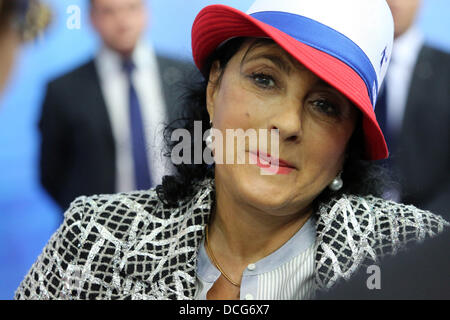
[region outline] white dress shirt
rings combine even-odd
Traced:
[[[386,77],[388,86],[387,101],[387,111],[388,123],[392,132],[398,132],[401,128],[410,88],[412,78],[416,65],[419,54],[424,42],[424,38],[418,27],[414,26],[395,40],[393,50],[391,61]]]
[[[116,192],[126,192],[136,189],[134,174],[134,164],[133,160],[129,113],[129,87],[127,77],[122,68],[122,60],[119,54],[104,46],[100,51],[95,60],[100,80],[101,87],[109,116],[116,148]],[[139,99],[146,138],[147,151],[153,186],[161,183],[162,176],[167,173],[167,160],[162,155],[163,140],[162,133],[167,117],[160,81],[158,66],[156,56],[152,48],[140,42],[131,56],[136,66],[132,76],[133,83]]]
[[[390,65],[386,75],[386,82],[388,89],[386,99],[387,114],[389,130],[395,137],[400,134],[402,126],[406,107],[408,100],[412,78],[417,62],[418,57],[424,42],[424,38],[417,26],[413,26],[407,32],[395,39],[393,49]],[[383,196],[386,199],[398,202],[401,201],[401,187],[398,186],[387,189]]]

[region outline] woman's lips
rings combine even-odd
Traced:
[[[257,166],[272,174],[288,174],[293,171],[296,167],[289,163],[281,159],[276,158],[272,157],[268,154],[258,151],[249,152],[250,158]]]

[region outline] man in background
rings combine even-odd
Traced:
[[[64,211],[77,196],[121,192],[150,188],[160,183],[163,175],[169,173],[169,164],[162,154],[162,132],[164,124],[176,118],[177,112],[174,78],[182,79],[185,65],[179,62],[156,56],[151,47],[140,40],[148,22],[147,10],[143,0],[90,0],[90,16],[92,25],[102,40],[102,46],[96,57],[72,71],[49,83],[43,105],[39,127],[42,137],[40,164],[41,182],[45,188]]]
[[[390,192],[389,197],[395,200],[429,210],[450,219],[450,69],[450,55],[426,45],[423,36],[415,22],[422,0],[387,0],[393,14],[395,25],[395,39],[391,62],[384,85],[376,106],[376,114],[386,138],[390,152],[389,166],[399,181],[399,186]]]

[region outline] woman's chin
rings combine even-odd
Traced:
[[[288,174],[272,174],[254,165],[244,165],[234,174],[237,174],[234,185],[234,187],[243,201],[247,202],[253,206],[262,208],[273,209],[281,208],[289,206],[292,194],[296,193],[293,189],[296,185],[294,176],[297,172],[292,172]]]

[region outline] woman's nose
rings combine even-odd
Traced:
[[[290,101],[284,101],[283,106],[276,109],[277,111],[271,119],[269,129],[278,129],[278,133],[281,141],[289,141],[296,142],[300,141],[302,135],[302,131],[301,102],[297,99],[290,99]]]

